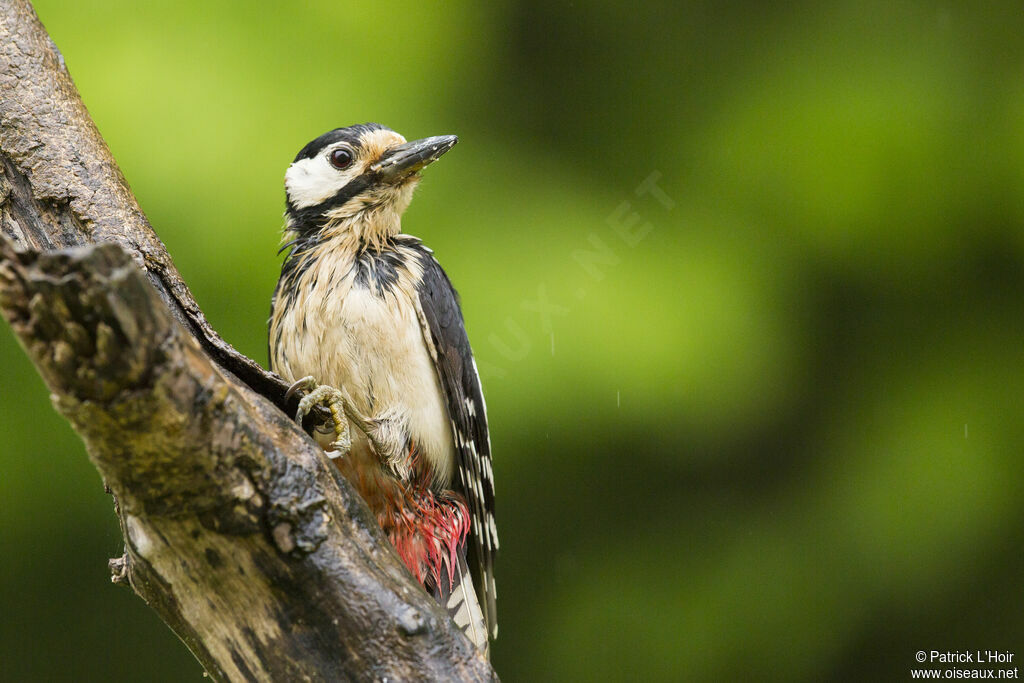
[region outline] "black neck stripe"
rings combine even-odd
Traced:
[[[323,228],[328,219],[326,213],[342,206],[355,197],[363,192],[377,181],[378,177],[376,173],[369,172],[356,177],[347,184],[332,197],[320,203],[299,209],[294,208],[289,201],[287,208],[287,212],[292,224],[291,229],[302,233]]]

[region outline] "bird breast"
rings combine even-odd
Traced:
[[[430,465],[438,484],[447,484],[454,466],[454,445],[442,389],[424,338],[416,307],[416,286],[422,274],[417,258],[390,259],[385,263],[365,263],[369,255],[347,257],[326,251],[302,271],[293,291],[299,293],[288,305],[283,301],[275,302],[274,318],[281,329],[277,348],[272,350],[276,370],[290,382],[311,374],[320,383],[345,387],[359,411],[368,416],[392,419],[405,427],[413,444]],[[279,316],[277,306],[286,306]]]

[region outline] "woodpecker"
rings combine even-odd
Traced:
[[[457,136],[445,135],[410,141],[381,124],[369,123],[334,129],[312,140],[299,152],[285,174],[286,206],[283,251],[287,251],[273,298],[269,323],[270,368],[305,392],[297,417],[301,421],[315,403],[327,405],[334,417],[332,430],[319,430],[318,440],[369,506],[405,564],[421,584],[447,609],[456,623],[485,655],[497,631],[493,561],[499,545],[494,517],[494,489],[486,406],[456,291],[430,249],[418,238],[402,233],[401,218],[420,179],[420,171],[456,145]]]

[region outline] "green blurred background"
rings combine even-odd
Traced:
[[[285,168],[301,145],[329,128],[368,120],[384,122],[410,138],[457,132],[462,144],[428,172],[404,224],[432,246],[460,290],[490,409],[502,544],[498,570],[501,633],[492,657],[504,680],[907,680],[918,649],[1006,649],[1024,657],[1024,420],[1024,229],[1024,16],[1018,3],[796,2],[772,10],[757,2],[596,2],[386,3],[37,0],[36,7],[145,211],[216,329],[241,351],[265,363],[265,319],[277,272]],[[111,503],[78,438],[51,409],[44,387],[10,333],[0,333],[0,548],[0,672],[8,680],[200,680],[201,668],[141,600],[109,583],[106,559],[122,551]],[[636,192],[652,174],[665,195]]]

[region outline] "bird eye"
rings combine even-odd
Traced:
[[[353,159],[353,155],[348,149],[342,148],[334,149],[330,154],[330,162],[336,169],[343,170],[351,166]]]

